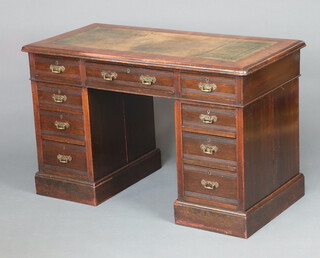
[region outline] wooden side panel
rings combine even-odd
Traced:
[[[31,84],[33,103],[34,117],[35,129],[36,139],[37,149],[38,167],[39,171],[42,171],[43,169],[43,155],[42,144],[41,135],[40,116],[39,102],[38,93],[38,87],[37,83],[33,82],[31,82]],[[33,55],[30,55],[30,66],[32,66],[31,63],[32,63],[31,60],[33,59]]]
[[[275,101],[277,104],[275,108],[274,122],[276,130],[275,147],[275,154],[277,157],[275,164],[276,170],[275,179],[275,183],[281,185],[296,175],[300,172],[299,165],[299,95],[299,82],[297,78],[286,86],[282,87],[279,91],[275,92]]]
[[[300,63],[300,51],[297,51],[285,57],[251,74],[243,79],[243,104],[246,104],[265,93],[299,76],[300,74],[299,61]]]
[[[175,108],[175,129],[176,149],[176,156],[177,176],[178,197],[178,199],[182,199],[184,194],[184,184],[183,163],[183,146],[182,127],[181,129],[182,121],[181,106],[181,101],[177,100],[176,99],[174,104]]]
[[[153,97],[137,95],[129,94],[123,94],[124,98],[125,119],[126,137],[127,147],[128,163],[139,157],[156,148],[155,135],[154,115],[153,102]]]
[[[237,167],[238,187],[238,197],[239,203],[238,207],[241,211],[245,210],[244,205],[245,186],[244,185],[244,144],[243,123],[243,108],[237,108],[236,113],[236,121],[237,127],[236,125],[237,134],[236,143],[237,155],[236,153],[237,159]]]
[[[299,154],[298,121],[298,79],[290,82],[271,93],[261,98],[244,108],[244,166],[245,170],[244,174],[245,192],[245,208],[247,209],[272,192],[299,173]]]
[[[94,172],[94,179],[97,180],[107,175],[113,171],[119,168],[127,163],[126,145],[125,138],[124,108],[123,103],[123,94],[116,93],[105,91],[89,89],[88,92],[90,111],[90,121],[92,152]]]
[[[89,177],[89,181],[92,182],[94,181],[94,170],[93,165],[92,144],[91,132],[90,115],[89,98],[88,89],[86,88],[82,88],[82,95],[83,111],[84,131],[85,142],[86,152],[87,168],[87,172]],[[83,67],[83,65],[80,66]]]

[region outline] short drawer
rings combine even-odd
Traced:
[[[80,84],[81,81],[80,76],[80,69],[79,60],[77,59],[61,57],[54,56],[50,56],[36,55],[35,58],[35,69],[34,74],[31,76],[37,80],[68,83],[71,84]]]
[[[40,106],[48,106],[56,108],[60,110],[63,109],[69,109],[76,110],[82,112],[82,93],[80,88],[74,87],[59,86],[59,85],[44,83],[37,83],[38,93],[38,97]]]
[[[237,197],[237,174],[232,172],[228,172],[219,170],[196,166],[188,165],[184,165],[184,197],[190,201],[194,201],[206,203],[210,204],[223,203],[235,206],[238,204]]]
[[[235,109],[220,108],[207,105],[200,105],[182,104],[182,129],[186,131],[195,131],[207,134],[212,134],[220,136],[232,137],[235,138],[236,136],[236,113]]]
[[[45,110],[40,110],[40,120],[41,130],[43,137],[59,137],[54,139],[56,140],[67,141],[79,144],[84,143],[84,129],[83,116],[80,114],[75,114],[60,112]]]
[[[183,154],[184,162],[188,164],[192,164],[202,166],[233,171],[236,171],[236,140],[234,139],[209,135],[192,133],[187,132],[183,132]]]
[[[174,94],[173,79],[173,72],[162,70],[138,68],[137,67],[96,63],[86,62],[86,71],[87,85],[93,85],[112,90],[126,92],[134,92],[148,94],[162,95],[169,96]]]
[[[182,97],[193,99],[224,103],[235,103],[235,79],[226,77],[221,77],[209,75],[201,74],[197,74],[181,73],[181,79]]]
[[[76,145],[67,144],[44,140],[42,143],[43,147],[43,169],[45,173],[49,173],[68,177],[78,179],[89,179],[86,170],[86,156],[85,147]]]

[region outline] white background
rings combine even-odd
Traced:
[[[169,0],[153,1],[141,0],[87,1],[1,0],[0,5],[0,199],[0,258],[23,257],[41,258],[80,257],[137,257],[142,258],[162,257],[319,257],[320,206],[319,146],[320,110],[319,105],[320,89],[319,68],[320,52],[320,2],[316,0],[270,0],[266,1],[252,0],[233,1],[229,0]],[[163,156],[163,168],[157,172],[97,207],[74,203],[36,195],[33,176],[37,169],[33,116],[27,54],[19,52],[23,45],[90,24],[95,22],[215,33],[300,39],[307,43],[301,54],[300,107],[300,134],[301,170],[306,176],[306,196],[299,201],[247,240],[215,233],[174,225],[173,203],[177,196],[174,153],[173,116],[173,101],[155,98],[157,141]]]

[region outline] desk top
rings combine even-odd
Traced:
[[[135,64],[143,64],[182,69],[203,70],[221,73],[240,75],[246,75],[272,62],[305,46],[304,42],[297,40],[291,40],[225,35],[220,34],[198,33],[179,31],[122,26],[101,24],[94,24],[51,38],[28,45],[23,47],[23,51],[28,52],[44,54],[52,54],[73,57],[95,59],[116,62],[118,61]]]

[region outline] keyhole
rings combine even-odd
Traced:
[[[209,82],[209,78],[205,78],[205,82],[209,83],[207,82]]]

